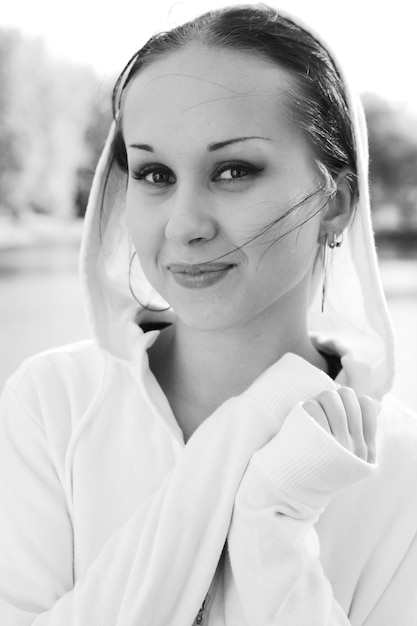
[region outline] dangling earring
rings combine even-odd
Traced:
[[[135,250],[131,257],[129,265],[129,271],[128,275],[129,283],[129,289],[133,297],[143,309],[145,309],[151,312],[161,313],[167,311],[171,308],[170,306],[160,309],[153,308],[148,305],[142,303],[138,298],[134,292],[132,285],[131,278],[131,274],[133,262],[137,254]]]
[[[329,258],[328,247],[332,250],[336,247],[340,247],[343,240],[341,236],[338,240],[336,233],[332,233],[332,239],[329,243],[329,236],[326,232],[324,241],[323,260],[323,277],[322,288],[321,311],[323,314],[324,310],[324,305],[327,289],[328,270],[329,262]]]

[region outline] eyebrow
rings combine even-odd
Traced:
[[[265,137],[255,136],[246,136],[242,137],[234,138],[227,140],[213,143],[209,144],[208,148],[209,152],[215,151],[232,144],[248,140],[259,139],[267,141],[271,141],[271,139]]]
[[[155,151],[150,145],[144,144],[129,144],[129,146],[127,147],[135,148],[143,150],[150,152],[155,152]]]
[[[247,136],[243,137],[239,137],[226,140],[219,142],[215,142],[208,145],[208,151],[211,152],[221,149],[229,145],[236,143],[255,139],[259,139],[267,141],[271,141],[271,139],[269,138],[258,136]],[[147,144],[138,144],[134,143],[129,145],[130,148],[134,148],[142,150],[149,152],[155,152],[154,148]]]

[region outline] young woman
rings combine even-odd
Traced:
[[[393,377],[392,332],[379,279],[369,213],[366,134],[362,110],[333,58],[317,37],[300,24],[262,6],[241,6],[214,12],[152,39],[130,61],[114,89],[115,121],[97,171],[88,208],[82,252],[81,272],[95,340],[55,350],[28,360],[7,383],[2,402],[0,449],[1,510],[0,623],[12,626],[240,626],[409,625],[417,623],[417,503],[413,495],[417,472],[417,419],[387,396]]]

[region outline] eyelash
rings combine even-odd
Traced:
[[[211,180],[214,182],[222,182],[226,184],[235,184],[246,179],[251,176],[255,176],[261,172],[262,168],[243,162],[230,161],[222,164],[217,167]],[[176,182],[175,177],[170,169],[160,164],[151,164],[144,167],[137,172],[133,172],[129,175],[135,180],[141,181],[155,188],[162,188],[170,186]],[[162,174],[174,178],[173,182],[167,181],[147,181],[146,177],[151,174]],[[220,179],[221,174],[230,171],[244,172],[243,176]]]

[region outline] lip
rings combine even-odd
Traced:
[[[180,285],[187,288],[203,288],[211,286],[225,278],[231,270],[235,268],[236,264],[217,262],[191,264],[183,263],[172,263],[168,265],[168,269],[171,273],[174,280]]]

